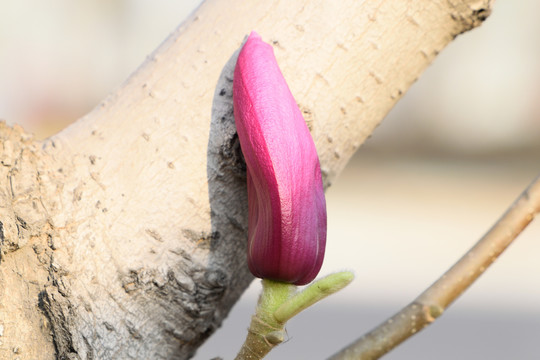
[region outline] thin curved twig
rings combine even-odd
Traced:
[[[396,314],[330,358],[330,360],[367,360],[377,359],[391,350],[405,340],[429,325],[485,271],[512,242],[540,211],[540,176],[538,176],[487,233],[455,264],[444,274],[412,302]]]

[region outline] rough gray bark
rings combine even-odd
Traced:
[[[320,155],[325,185],[329,186],[359,146],[442,48],[459,34],[480,24],[490,12],[491,0],[330,2],[301,0],[288,2],[268,1],[208,1],[167,39],[124,86],[76,123],[44,142],[35,142],[21,130],[1,125],[0,182],[0,358],[39,359],[186,359],[217,328],[252,278],[246,267],[245,252],[247,208],[244,171],[233,121],[231,90],[235,53],[250,30],[255,29],[274,46],[278,62],[307,120]]]

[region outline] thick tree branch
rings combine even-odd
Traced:
[[[485,235],[453,266],[409,305],[368,333],[332,357],[331,360],[371,360],[379,358],[410,337],[428,326],[482,274],[512,242],[540,211],[540,175],[533,182]]]
[[[150,56],[122,87],[81,120],[41,144],[20,138],[14,146],[4,143],[1,188],[1,295],[0,320],[4,327],[2,344],[18,344],[21,359],[50,359],[55,355],[48,351],[30,354],[31,343],[50,343],[51,334],[59,357],[88,359],[129,358],[187,359],[221,322],[252,278],[245,263],[246,211],[245,177],[232,116],[231,85],[234,54],[251,29],[273,44],[278,62],[307,120],[319,153],[327,187],[379,122],[440,51],[459,34],[480,24],[490,11],[491,0],[419,1],[275,1],[208,0]],[[23,295],[3,289],[29,288],[24,308],[19,305]],[[15,320],[24,318],[25,331],[15,331]],[[1,345],[0,351],[13,351]]]

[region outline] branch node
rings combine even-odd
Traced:
[[[441,306],[437,305],[431,305],[428,307],[427,318],[428,323],[434,322],[436,318],[437,318],[443,314],[444,310]]]

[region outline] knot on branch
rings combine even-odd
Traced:
[[[458,23],[459,27],[455,35],[456,36],[481,25],[489,16],[492,10],[493,0],[472,0],[472,1],[461,3],[457,6],[451,14],[452,19]]]

